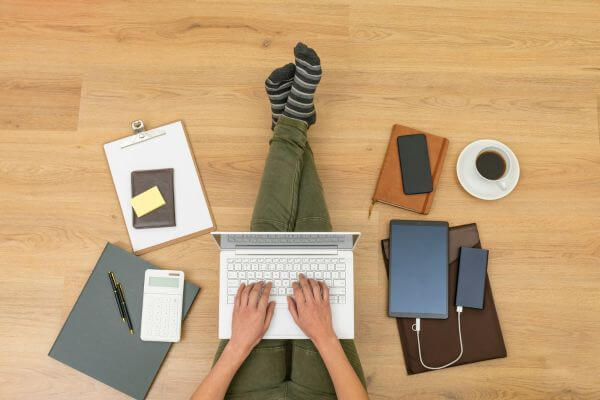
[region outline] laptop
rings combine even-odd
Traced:
[[[269,281],[273,283],[270,300],[276,302],[276,309],[265,339],[306,339],[307,337],[296,324],[288,310],[287,296],[292,294],[292,282],[297,281],[300,272],[308,277],[325,282],[329,287],[334,331],[340,339],[354,339],[354,301],[353,250],[360,236],[358,232],[213,232],[212,236],[220,250],[219,321],[218,335],[221,340],[231,338],[231,327],[234,298],[240,284],[261,281]]]

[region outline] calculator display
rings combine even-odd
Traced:
[[[153,276],[149,277],[149,286],[159,287],[163,287],[176,288],[179,286],[179,279],[177,278],[161,277],[151,277]]]

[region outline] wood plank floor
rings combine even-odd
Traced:
[[[356,252],[356,338],[372,399],[600,399],[600,74],[600,3],[596,0],[546,0],[516,1],[432,0],[234,1],[165,1],[1,0],[0,7],[0,257],[2,280],[0,295],[0,399],[111,399],[125,396],[46,356],[106,241],[130,248],[101,145],[128,133],[129,121],[140,118],[150,127],[180,119],[185,122],[220,230],[246,230],[268,147],[270,114],[262,83],[272,69],[292,60],[292,46],[301,39],[319,51],[325,73],[317,95],[318,122],[309,133],[336,230],[358,230],[364,233]],[[379,204],[370,219],[366,216],[391,127],[396,122],[450,138],[450,146],[432,212],[423,219],[448,220],[451,225],[477,222],[484,247],[491,249],[489,271],[509,358],[408,377],[394,321],[386,317],[386,280],[379,246],[391,218],[414,218],[418,215]],[[204,288],[185,323],[183,341],[172,348],[150,392],[149,399],[187,399],[209,369],[218,339],[216,335],[218,257],[210,237],[202,236],[149,253],[142,257],[159,265],[183,269],[190,280]],[[521,179],[517,190],[501,201],[485,202],[469,196],[458,184],[454,167],[461,148],[478,138],[497,138],[513,148],[521,162]]]

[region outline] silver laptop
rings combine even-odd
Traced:
[[[220,250],[219,339],[231,338],[231,327],[234,298],[240,284],[261,281],[269,281],[273,283],[270,299],[276,302],[276,308],[270,327],[263,338],[270,339],[306,339],[306,336],[295,323],[289,312],[286,297],[292,294],[292,282],[297,281],[299,273],[324,282],[329,286],[334,330],[340,339],[354,339],[354,301],[353,250],[361,233],[353,232],[301,233],[297,232],[213,232],[212,235]]]

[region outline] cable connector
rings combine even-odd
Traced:
[[[415,320],[415,324],[412,325],[412,330],[416,332],[420,332],[421,329],[420,324],[420,318],[416,318]]]
[[[463,311],[463,306],[457,306],[456,310],[458,314],[459,313],[462,313]]]

